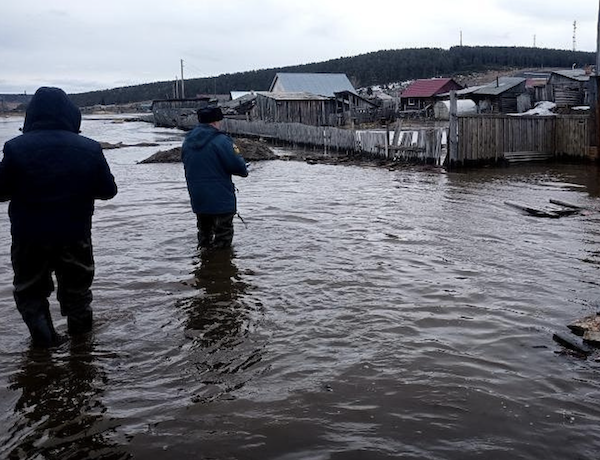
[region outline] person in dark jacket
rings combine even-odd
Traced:
[[[198,241],[198,248],[226,248],[231,246],[234,232],[233,219],[237,211],[235,187],[232,181],[232,175],[245,177],[249,174],[244,159],[238,154],[231,138],[219,129],[223,114],[217,106],[198,110],[199,125],[186,136],[182,148],[182,159],[193,212],[197,215]]]
[[[68,331],[71,335],[89,332],[92,327],[91,286],[94,275],[94,266],[91,236],[92,217],[95,199],[110,199],[116,195],[117,187],[99,143],[80,135],[81,112],[60,88],[43,87],[38,89],[28,105],[21,135],[5,143],[4,156],[0,164],[0,201],[11,201],[8,208],[12,236],[11,257],[14,273],[14,296],[17,307],[30,331],[34,346],[47,347],[57,345],[63,338],[55,332],[51,317],[48,298],[54,289],[52,278],[53,271],[57,281],[57,295],[62,315],[67,317]]]

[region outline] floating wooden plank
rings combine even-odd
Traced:
[[[580,210],[571,208],[565,209],[561,209],[554,210],[550,211],[553,212],[557,214],[562,217],[564,216],[568,216],[581,213],[580,212]]]
[[[559,333],[554,333],[552,339],[564,347],[576,352],[584,356],[588,356],[593,352],[592,348],[576,338]]]
[[[534,208],[523,205],[516,203],[505,201],[504,203],[509,206],[513,207],[536,217],[558,218],[562,215],[554,211],[548,211],[541,209]]]
[[[552,205],[553,204],[573,209],[578,210],[589,210],[589,208],[573,204],[563,201],[554,199],[550,199],[549,201]]]

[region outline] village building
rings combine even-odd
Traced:
[[[526,79],[519,77],[499,77],[492,82],[485,85],[474,86],[455,91],[457,99],[467,99],[473,101],[477,107],[477,113],[520,113],[530,109],[532,104],[531,97],[526,88]],[[446,93],[438,95],[439,98],[448,98],[450,93]]]
[[[590,104],[589,97],[589,84],[592,73],[590,68],[585,69],[574,69],[553,71],[548,81],[548,85],[551,96],[551,100],[556,103],[558,107],[569,107]]]
[[[451,78],[433,78],[431,79],[422,79],[416,80],[407,87],[402,93],[400,97],[400,105],[402,111],[421,111],[433,107],[436,101],[436,96],[454,90],[458,90],[464,88]]]
[[[479,113],[519,113],[531,109],[531,101],[526,89],[526,79],[519,77],[499,77],[494,81],[477,89],[471,93],[470,97],[478,105]]]
[[[255,97],[255,102],[251,109],[249,116],[249,120],[258,120],[273,123],[299,123],[316,126],[327,126],[336,124],[336,102],[334,98],[317,95],[306,92],[256,92]]]
[[[336,105],[336,125],[340,126],[346,124],[347,122],[354,123],[359,123],[371,121],[376,113],[377,109],[377,104],[359,95],[353,91],[346,90],[334,93]]]
[[[358,95],[354,88],[345,74],[311,73],[277,73],[268,91],[247,92],[223,105],[227,113],[253,121],[259,120],[271,123],[299,123],[316,126],[339,126],[351,122],[360,122],[371,120],[376,109],[376,104]]]
[[[545,101],[551,101],[552,99],[549,90],[548,81],[551,75],[551,71],[525,71],[512,76],[522,77],[526,79],[525,87],[527,92],[530,93],[532,105],[534,105],[538,102]]]

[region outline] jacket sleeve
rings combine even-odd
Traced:
[[[13,191],[13,184],[11,179],[13,175],[10,170],[10,164],[7,152],[8,148],[5,144],[4,151],[4,156],[0,164],[0,201],[7,201],[11,199]]]
[[[223,165],[226,171],[230,174],[245,177],[249,176],[246,163],[242,156],[235,152],[232,140],[226,136],[219,140],[219,147],[220,153],[219,158]]]
[[[117,186],[114,177],[111,172],[108,164],[101,150],[100,152],[100,162],[96,178],[96,181],[94,193],[94,198],[105,200],[113,198],[117,193]]]

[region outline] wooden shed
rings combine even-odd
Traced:
[[[590,79],[591,71],[583,69],[571,69],[571,70],[553,71],[547,84],[550,88],[552,99],[559,107],[568,107],[589,104],[588,97],[588,86]]]
[[[480,113],[518,113],[519,106],[518,99],[522,94],[527,94],[526,85],[526,79],[519,77],[499,77],[494,81],[473,91],[468,97],[476,102]]]
[[[301,123],[316,126],[330,126],[337,124],[336,109],[336,99],[304,92],[298,93],[291,93],[257,92],[256,95],[255,103],[250,113],[250,119],[276,123]]]
[[[352,91],[343,91],[335,93],[337,124],[342,125],[348,121],[361,122],[372,120],[377,108],[376,104],[364,98]]]

